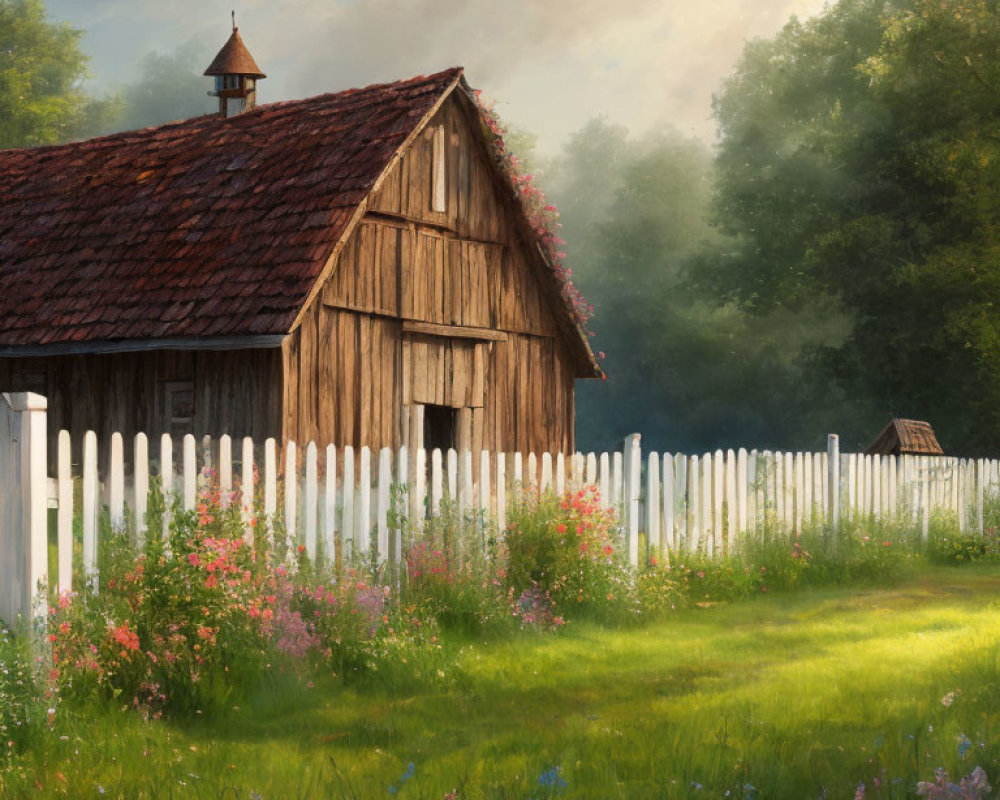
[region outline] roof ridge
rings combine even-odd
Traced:
[[[449,84],[458,76],[464,74],[464,66],[454,66],[429,75],[419,75],[395,81],[390,81],[318,94],[303,98],[285,99],[257,105],[251,110],[229,118],[222,118],[215,112],[139,128],[113,132],[94,137],[55,144],[21,148],[0,148],[0,160],[18,154],[32,154],[51,153],[79,147],[86,144],[113,143],[137,134],[148,135],[154,131],[163,131],[182,126],[216,122],[220,124],[257,118],[264,112],[270,112],[305,104],[326,101],[351,95],[361,95],[365,93],[375,93],[395,87],[402,89],[424,83],[431,85],[435,83]]]

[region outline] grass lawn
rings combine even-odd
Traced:
[[[979,764],[1000,783],[1000,569],[967,567],[924,570],[887,589],[836,589],[767,596],[738,604],[679,612],[667,622],[624,631],[573,623],[555,634],[528,634],[500,642],[449,642],[445,652],[452,664],[439,683],[405,690],[379,685],[346,688],[337,682],[300,689],[280,680],[225,719],[145,722],[133,713],[60,708],[54,727],[6,768],[0,767],[0,797],[243,798],[445,798],[541,798],[545,797],[640,798],[852,798],[863,781],[866,798],[912,797],[918,780],[929,780],[940,765],[957,778]]]

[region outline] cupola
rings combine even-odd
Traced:
[[[231,36],[216,56],[203,75],[215,77],[215,90],[208,93],[219,98],[219,113],[224,119],[252,109],[256,103],[256,81],[267,77],[257,65],[244,44],[235,23],[235,13],[233,13],[233,28]]]

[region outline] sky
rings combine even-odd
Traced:
[[[822,11],[823,0],[475,0],[135,0],[47,0],[50,17],[85,31],[81,45],[91,58],[91,91],[99,92],[136,79],[143,56],[151,52],[171,53],[183,46],[204,54],[204,69],[229,35],[231,8],[250,51],[269,78],[259,86],[259,102],[291,99],[439,71],[449,66],[463,65],[470,85],[483,90],[509,125],[537,134],[541,153],[555,153],[568,135],[599,114],[639,134],[666,124],[711,143],[716,133],[711,114],[711,97],[735,65],[746,40],[773,35],[793,14],[804,18]]]

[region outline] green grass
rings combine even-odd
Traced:
[[[916,781],[930,779],[937,765],[961,776],[980,763],[995,780],[1000,774],[1000,568],[968,567],[921,570],[890,589],[831,589],[767,596],[731,605],[680,612],[666,622],[625,631],[575,623],[553,635],[526,635],[494,643],[448,642],[455,666],[435,685],[404,691],[383,686],[349,687],[334,681],[308,689],[277,677],[250,703],[223,718],[149,722],[116,709],[60,707],[53,729],[0,772],[0,797],[100,797],[145,798],[297,798],[384,797],[413,761],[414,775],[392,797],[440,799],[453,790],[462,798],[590,797],[595,798],[850,798],[863,780],[869,797],[913,797]],[[566,785],[541,785],[538,777],[555,766]],[[959,735],[973,742],[965,760],[959,756]],[[950,707],[940,701],[949,692],[957,692]]]

